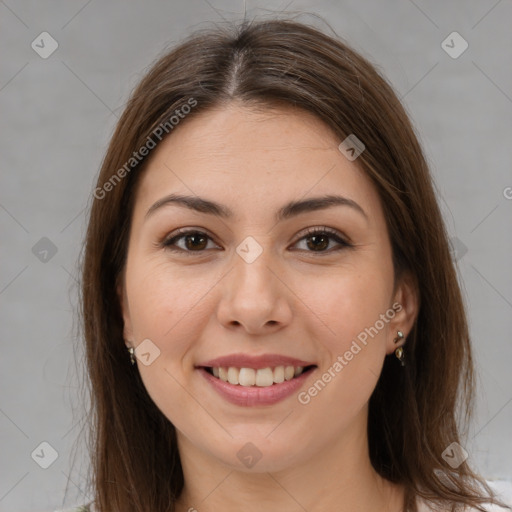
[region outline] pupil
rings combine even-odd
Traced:
[[[201,249],[205,247],[204,241],[206,240],[206,237],[196,233],[196,234],[187,235],[186,239],[187,243],[187,245],[186,243],[188,249],[199,248]],[[203,244],[200,243],[200,247],[195,243],[202,238]],[[190,243],[189,243],[193,238],[196,242]]]
[[[318,249],[324,249],[329,246],[328,245],[328,239],[329,238],[324,235],[313,235],[309,237],[309,240],[313,241],[313,245],[311,246],[308,242],[308,246],[309,248]],[[319,241],[323,240],[324,243],[317,244],[318,240]]]

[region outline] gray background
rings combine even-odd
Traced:
[[[512,96],[512,2],[491,0],[446,2],[406,1],[293,1],[263,2],[235,0],[149,1],[25,1],[0,0],[0,46],[2,54],[0,75],[1,171],[0,202],[1,247],[0,262],[1,342],[0,367],[0,512],[46,511],[62,506],[66,484],[69,490],[65,504],[83,503],[89,498],[81,492],[87,463],[83,443],[75,444],[80,432],[80,351],[74,364],[74,350],[80,346],[76,333],[77,260],[85,227],[86,211],[106,144],[129,93],[157,55],[196,28],[227,19],[270,16],[275,11],[314,12],[330,22],[336,32],[378,66],[391,81],[411,115],[431,165],[450,236],[454,237],[455,254],[467,304],[480,383],[477,413],[465,447],[474,466],[488,479],[512,480],[512,388],[511,383],[512,333],[512,188]],[[58,459],[47,469],[42,469],[30,455],[45,440],[58,452]],[[43,60],[30,46],[46,30],[60,45],[52,55]],[[440,45],[455,30],[470,44],[467,50],[455,60]],[[312,17],[301,17],[305,21],[326,28]]]

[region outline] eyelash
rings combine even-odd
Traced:
[[[321,255],[328,254],[346,248],[354,247],[353,245],[344,239],[339,232],[330,228],[324,226],[320,227],[308,228],[303,236],[296,241],[294,245],[299,242],[312,236],[321,235],[325,235],[334,240],[339,244],[338,248],[319,251],[301,250],[303,251]],[[214,240],[206,233],[196,229],[179,229],[177,233],[171,237],[163,240],[160,245],[167,250],[174,252],[181,252],[191,255],[194,253],[202,253],[206,251],[206,249],[196,251],[180,248],[175,245],[176,241],[184,238],[188,235],[205,235],[210,240]]]

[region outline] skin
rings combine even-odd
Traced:
[[[164,415],[176,426],[185,483],[177,511],[256,510],[316,511],[401,511],[403,504],[403,488],[380,478],[370,464],[366,429],[369,399],[375,387],[386,355],[394,353],[397,329],[407,337],[418,312],[417,293],[407,275],[395,285],[390,241],[378,192],[362,170],[337,150],[340,142],[327,126],[310,114],[288,108],[255,110],[236,102],[183,121],[155,150],[137,188],[124,277],[118,290],[123,312],[126,345],[135,347],[148,338],[161,353],[149,366],[136,362],[147,391]],[[298,402],[296,393],[273,406],[243,407],[228,403],[213,390],[194,366],[215,357],[241,352],[255,355],[275,353],[314,362],[318,366],[301,388],[306,391],[351,345],[361,331],[373,325],[396,301],[403,307],[306,406]],[[274,213],[289,201],[335,193],[350,198],[361,206],[368,218],[349,206],[335,206],[275,222]],[[228,220],[175,205],[162,206],[146,217],[151,205],[171,193],[195,195],[222,203],[235,213]],[[305,228],[328,226],[354,245],[346,248],[329,237],[329,246],[319,249],[306,237]],[[212,238],[186,245],[185,237],[175,242],[183,251],[173,252],[160,244],[175,235],[178,228],[196,228]],[[253,263],[247,263],[235,250],[248,235],[254,238],[264,251]],[[263,456],[251,469],[243,466],[236,453],[250,441]]]

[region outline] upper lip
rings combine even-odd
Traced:
[[[219,357],[202,363],[197,365],[197,367],[226,367],[247,368],[260,369],[270,367],[285,366],[304,367],[314,365],[314,363],[278,354],[268,354],[255,356],[239,353]]]

